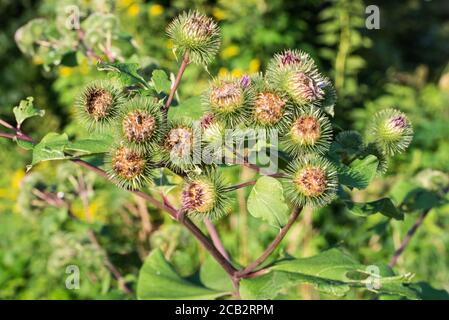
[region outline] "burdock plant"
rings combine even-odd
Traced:
[[[191,61],[206,67],[219,49],[219,27],[211,18],[195,11],[178,15],[168,27],[167,32],[173,43],[175,53],[184,57],[171,87],[160,71],[147,80],[124,62],[109,64],[115,75],[124,73],[122,88],[108,80],[88,85],[78,99],[77,108],[83,125],[91,131],[109,128],[116,128],[113,143],[105,132],[106,139],[93,137],[72,143],[67,135],[49,134],[37,144],[20,130],[20,124],[27,118],[41,113],[34,108],[30,99],[14,109],[18,126],[12,126],[1,119],[0,124],[16,133],[1,132],[0,136],[17,140],[23,148],[33,149],[33,165],[41,161],[67,159],[97,173],[161,210],[169,213],[171,218],[183,224],[230,276],[236,297],[240,295],[245,298],[274,297],[283,285],[271,286],[278,272],[285,272],[285,278],[303,281],[303,277],[293,277],[296,266],[318,261],[313,266],[321,277],[307,276],[307,280],[330,293],[338,283],[338,293],[348,287],[366,287],[364,273],[349,279],[346,275],[364,271],[360,264],[332,251],[331,256],[304,259],[299,265],[292,257],[280,263],[274,260],[266,264],[266,260],[275,250],[304,207],[316,209],[324,207],[336,199],[350,211],[360,216],[383,214],[390,219],[400,216],[393,202],[385,198],[364,203],[353,203],[350,193],[354,188],[365,189],[375,176],[386,171],[387,158],[404,151],[411,143],[413,131],[410,122],[402,112],[392,109],[379,111],[373,118],[365,142],[359,132],[334,127],[337,135],[333,135],[332,121],[335,92],[331,83],[319,70],[313,59],[305,52],[289,49],[275,55],[270,61],[265,75],[215,78],[201,97],[208,110],[195,118],[200,120],[197,126],[190,117],[168,112],[185,70]],[[247,210],[252,216],[280,229],[274,239],[261,256],[240,270],[237,261],[229,257],[211,221],[232,213],[230,192],[253,185],[247,204],[240,200],[245,193],[239,194],[238,206]],[[207,288],[194,285],[175,274],[162,255],[156,250],[149,255],[141,272],[137,287],[138,298],[223,296],[229,294],[229,286],[225,283]],[[223,181],[220,173],[227,165],[234,174],[237,164],[253,170],[256,180],[246,181],[230,186]],[[173,287],[166,295],[163,287],[152,288],[159,273],[167,273],[188,294],[176,296]],[[388,270],[385,280],[388,294],[402,293],[409,289],[400,286],[401,276],[390,277],[392,271]],[[280,166],[268,176],[258,177],[266,172],[259,165],[266,159]],[[270,133],[269,142],[262,140],[250,145],[250,134],[256,132]],[[321,271],[335,269],[335,261],[351,261],[342,265],[337,279]],[[254,150],[262,150],[268,148],[271,156],[251,157]],[[202,157],[205,147],[218,162],[207,162]],[[157,171],[169,176],[154,184]],[[222,143],[225,138],[232,138],[232,147]],[[209,238],[198,224],[203,222],[209,234]],[[241,150],[234,150],[234,144],[243,146]],[[180,99],[178,108],[187,108]],[[278,154],[281,161],[271,161]],[[177,190],[168,196],[167,189]],[[244,162],[233,161],[235,155]],[[124,279],[116,277],[123,285]]]
[[[173,20],[167,28],[167,34],[172,39],[174,46],[174,52],[182,56],[187,53],[192,61],[197,64],[206,65],[211,61],[217,52],[220,46],[220,40],[219,27],[213,19],[196,11],[191,11],[187,13],[184,12]]]
[[[370,126],[368,132],[369,137],[372,137],[374,141],[386,155],[391,156],[404,151],[408,147],[412,140],[413,136],[413,129],[410,122],[404,113],[394,109],[385,109],[376,113]]]
[[[120,89],[114,84],[110,82],[100,81],[96,81],[86,86],[82,92],[76,103],[78,114],[81,122],[91,131],[101,131],[107,128],[109,128],[118,115],[120,108],[124,101],[123,95]]]
[[[334,199],[336,195],[336,191],[338,187],[337,170],[331,162],[315,154],[307,154],[297,159],[290,164],[287,170],[289,174],[286,185],[287,196],[291,202],[299,206],[306,206],[314,208],[322,207]]]
[[[120,138],[126,143],[128,147],[140,150],[141,151],[150,150],[156,148],[164,133],[165,128],[165,124],[163,120],[163,115],[161,109],[161,105],[153,99],[142,97],[137,97],[125,103],[120,111],[117,123],[118,125],[117,132]]]
[[[264,128],[268,130],[278,130],[283,133],[287,125],[291,120],[293,107],[286,95],[269,85],[266,80],[261,76],[256,76],[251,82],[251,84],[254,96],[250,108],[250,115],[246,120],[249,126]]]
[[[206,218],[213,220],[221,217],[229,212],[229,198],[225,192],[225,185],[221,176],[216,170],[207,170],[202,174],[192,178],[188,178],[184,184],[182,194],[182,210],[185,210],[187,214],[198,219],[202,220]]]
[[[295,156],[307,153],[314,152],[321,154],[326,153],[329,149],[332,139],[332,126],[329,119],[319,108],[311,106],[312,107],[304,107],[296,110],[293,119],[289,124],[286,134],[281,137],[281,142],[286,151]]]
[[[220,121],[224,123],[227,127],[232,128],[247,121],[250,105],[253,99],[253,94],[247,85],[238,79],[230,77],[226,77],[224,78],[217,78],[212,81],[208,90],[203,95],[203,102],[207,109]]]
[[[132,149],[122,144],[117,144],[111,148],[106,161],[107,167],[107,171],[109,178],[122,188],[133,190],[137,190],[145,186],[153,183],[153,179],[156,175],[155,169],[155,165],[146,154],[138,150]]]

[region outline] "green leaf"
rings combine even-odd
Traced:
[[[17,145],[24,149],[28,151],[32,150],[34,148],[34,144],[32,142],[26,141],[19,139],[15,139]]]
[[[232,282],[227,274],[224,270],[211,256],[207,256],[200,270],[200,279],[203,284],[208,288],[224,292],[233,292],[233,286]]]
[[[85,139],[83,140],[79,140],[74,142],[70,142],[66,145],[65,150],[84,154],[91,154],[104,153],[108,152],[110,146],[110,142],[108,139],[100,140],[102,139],[95,140],[97,139]]]
[[[260,218],[267,222],[271,225],[280,228],[287,223],[289,214],[289,209],[284,198],[282,185],[279,181],[272,177],[264,176],[259,178],[250,193],[247,204],[249,213],[256,218]]]
[[[251,279],[243,279],[240,284],[240,293],[243,299],[272,299],[276,297],[280,291],[294,285],[305,283],[311,284],[318,290],[328,294],[332,294],[338,296],[343,296],[352,288],[357,288],[366,289],[380,294],[397,295],[403,296],[410,299],[417,299],[419,298],[414,290],[409,287],[408,283],[412,275],[411,274],[399,275],[395,275],[389,267],[382,265],[376,265],[364,266],[347,254],[337,249],[331,249],[312,257],[280,261],[271,266],[268,273],[260,277]]]
[[[146,89],[151,89],[150,85],[147,82],[138,72],[139,64],[135,63],[117,63],[99,62],[97,66],[98,70],[103,71],[107,71],[114,72],[119,80],[125,85],[129,85],[142,84]]]
[[[44,116],[45,112],[44,110],[41,110],[34,107],[33,102],[34,98],[32,97],[27,97],[26,100],[21,100],[19,104],[19,106],[14,107],[13,110],[16,120],[17,124],[17,128],[21,129],[20,128],[22,123],[27,119],[36,116],[40,116],[40,117]]]
[[[66,134],[48,133],[34,148],[33,150],[32,165],[35,165],[40,162],[50,160],[57,160],[69,158],[64,152],[65,147],[68,143],[68,138]]]
[[[365,189],[370,183],[376,175],[378,165],[379,161],[374,155],[369,155],[363,159],[357,159],[352,162],[349,167],[342,165],[339,166],[339,182],[351,188],[356,188],[360,190]]]
[[[202,299],[213,299],[222,296],[226,293],[210,289],[191,282],[179,276],[175,271],[172,265],[168,263],[159,249],[152,251],[146,259],[139,273],[137,284],[137,295],[138,299],[154,299],[158,300],[165,299],[170,299],[174,300],[183,299],[191,300]]]
[[[157,93],[166,92],[166,93],[170,92],[171,87],[171,83],[166,73],[162,70],[154,70],[152,73],[152,83]]]
[[[344,201],[349,211],[355,215],[360,216],[366,217],[370,215],[379,213],[390,218],[393,218],[397,220],[403,220],[404,216],[402,212],[399,211],[389,198],[384,198],[370,202],[364,203],[357,203],[349,201]]]
[[[187,117],[193,120],[198,120],[202,116],[204,111],[202,107],[201,100],[200,96],[197,96],[186,99],[177,106],[170,107],[169,112],[169,118],[180,118]]]

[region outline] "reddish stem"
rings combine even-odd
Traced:
[[[298,217],[302,209],[302,208],[295,207],[286,225],[281,229],[279,233],[272,242],[262,254],[261,256],[251,263],[244,269],[237,272],[234,276],[241,278],[245,277],[258,267],[270,256],[280,243],[288,232],[291,227],[294,223]]]
[[[180,68],[175,79],[175,81],[172,88],[171,89],[167,100],[163,110],[166,115],[172,102],[174,96],[179,85],[184,72],[186,68],[189,63],[189,57],[188,52],[185,52]]]

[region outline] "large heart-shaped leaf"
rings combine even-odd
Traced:
[[[170,299],[174,300],[183,299],[191,300],[202,299],[214,299],[227,293],[207,288],[199,284],[194,283],[187,280],[178,275],[172,266],[164,257],[162,252],[158,249],[152,251],[146,259],[143,266],[140,270],[137,285],[137,295],[138,299],[154,299],[158,300],[165,299]]]
[[[332,294],[338,296],[343,296],[352,288],[362,288],[382,294],[395,295],[403,296],[410,299],[418,299],[419,297],[415,291],[407,285],[412,275],[411,274],[399,275],[395,275],[391,269],[383,265],[372,265],[366,266],[358,262],[350,256],[337,249],[332,249],[312,257],[287,260],[278,262],[271,266],[268,273],[260,277],[251,279],[242,279],[240,286],[240,293],[243,299],[272,299],[276,297],[281,290],[297,284],[306,283],[311,284],[318,290],[328,294]]]
[[[263,219],[273,226],[280,228],[287,223],[290,210],[289,209],[284,198],[282,184],[275,178],[267,176],[259,178],[253,188],[249,196],[247,205],[249,213],[254,217]]]

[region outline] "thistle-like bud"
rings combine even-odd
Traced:
[[[168,124],[168,128],[164,137],[162,149],[163,153],[163,158],[169,168],[175,172],[180,172],[194,169],[194,161],[195,157],[194,155],[197,148],[195,148],[194,143],[195,135],[193,126],[185,121],[173,121]]]
[[[148,151],[154,148],[161,140],[164,130],[164,125],[163,116],[159,104],[148,98],[138,97],[140,98],[135,98],[125,104],[120,112],[118,124],[119,126],[118,130],[120,138],[131,148],[138,149],[142,151]]]
[[[286,186],[287,196],[291,202],[298,206],[307,206],[315,208],[322,207],[331,202],[335,196],[338,185],[337,171],[329,161],[315,154],[309,154],[295,160],[287,169],[289,176]]]
[[[206,170],[206,172],[199,176],[194,177],[187,180],[183,188],[182,197],[182,207],[187,213],[189,215],[199,219],[209,218],[210,219],[217,219],[228,213],[228,207],[229,199],[226,195],[222,177],[215,171]]]
[[[119,186],[125,189],[137,190],[147,184],[152,184],[152,179],[155,175],[154,166],[154,162],[151,161],[146,154],[140,151],[129,148],[122,144],[120,144],[113,147],[109,153],[106,163],[108,167],[107,171],[110,179],[116,183]]]
[[[328,118],[317,107],[304,107],[296,112],[292,122],[289,125],[287,134],[281,137],[281,144],[286,151],[295,156],[311,152],[316,152],[322,154],[326,153],[329,149],[332,137],[332,126]]]
[[[404,113],[394,109],[386,109],[380,111],[375,114],[369,129],[368,134],[374,138],[374,141],[387,156],[392,156],[405,150],[411,142],[413,137],[413,129],[410,122]]]
[[[329,80],[320,74],[313,59],[307,53],[297,50],[287,50],[277,54],[273,57],[268,65],[266,78],[274,88],[278,88],[287,94],[290,98],[294,102],[300,106],[311,104],[325,108],[332,107],[335,103],[335,92]]]
[[[167,29],[167,34],[173,41],[175,54],[179,52],[181,56],[188,52],[190,60],[198,64],[202,64],[207,65],[217,53],[220,46],[219,27],[213,19],[202,14],[196,11],[187,12],[183,12],[170,23]]]
[[[124,98],[120,90],[114,85],[110,83],[96,81],[86,86],[76,103],[77,111],[81,122],[86,126],[89,131],[101,131],[110,126],[111,122],[116,119],[120,108],[124,101]]]
[[[220,121],[221,121],[228,126],[232,127],[245,121],[249,110],[249,105],[252,100],[251,89],[242,86],[242,82],[236,79],[230,78],[226,78],[224,79],[216,79],[212,81],[209,90],[207,90],[203,96],[203,101],[213,115]]]
[[[270,87],[264,79],[260,75],[251,82],[253,83],[254,99],[251,108],[251,117],[248,118],[249,124],[268,129],[275,129],[283,131],[291,119],[292,106],[287,97],[278,91]]]

